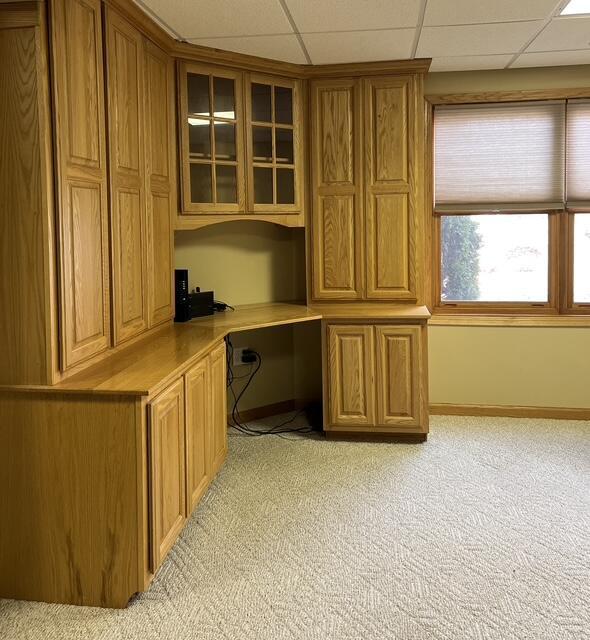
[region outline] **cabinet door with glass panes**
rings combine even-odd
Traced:
[[[242,99],[242,73],[210,66],[182,63],[179,68],[182,187],[182,213],[243,213],[245,209],[245,192]]]
[[[303,179],[301,137],[301,93],[299,81],[251,74],[246,76],[246,120],[248,187],[248,210],[254,213],[299,213],[302,208],[302,187]]]

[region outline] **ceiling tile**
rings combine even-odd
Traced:
[[[286,0],[288,8],[294,20],[298,30],[303,33],[361,30],[414,27],[418,24],[422,0],[320,0]]]
[[[411,57],[415,29],[399,29],[397,30],[362,31],[328,33],[302,34],[303,39],[313,64],[325,64],[385,60],[406,59]]]
[[[499,69],[503,68],[509,63],[514,54],[506,54],[504,55],[466,56],[437,57],[433,59],[430,69],[431,72],[461,71],[472,70],[480,70]]]
[[[210,38],[228,36],[279,34],[292,33],[292,28],[278,0],[248,0],[247,2],[230,0],[142,0],[145,5],[184,39],[190,39],[204,37]]]
[[[194,44],[263,57],[288,62],[305,64],[307,61],[296,35],[270,35],[268,36],[256,36],[233,38],[215,38],[193,39],[189,40]]]
[[[549,52],[527,53],[521,54],[510,67],[529,67],[552,66],[590,64],[590,49],[578,51],[563,51]]]
[[[529,41],[542,26],[542,21],[519,22],[483,25],[423,27],[417,52],[417,57],[455,56],[516,53]]]
[[[531,20],[542,20],[551,16],[555,10],[557,5],[556,0],[495,0],[491,2],[486,2],[470,0],[429,0],[427,7],[424,23],[425,26],[441,25],[453,25]]]
[[[547,26],[531,44],[527,49],[527,53],[530,52],[585,49],[590,46],[590,17],[568,17],[555,19]]]

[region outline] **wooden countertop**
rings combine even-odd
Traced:
[[[324,319],[377,320],[389,320],[399,322],[426,322],[431,317],[428,308],[408,305],[362,304],[337,304],[308,306],[290,303],[269,303],[236,307],[236,311],[228,311],[182,323],[171,323],[129,346],[125,347],[101,361],[53,386],[24,385],[20,386],[0,386],[0,390],[109,394],[143,396],[153,396],[186,371],[217,343],[230,333],[274,326]]]

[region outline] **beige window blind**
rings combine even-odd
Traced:
[[[568,102],[567,117],[567,198],[568,206],[574,208],[585,208],[590,207],[590,100],[572,100]]]
[[[565,101],[538,101],[534,102],[498,103],[479,105],[445,105],[435,107],[435,210],[441,212],[490,211],[541,211],[564,208],[565,160]]]

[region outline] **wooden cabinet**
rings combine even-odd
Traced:
[[[422,233],[424,216],[421,107],[422,79],[420,74],[394,76],[314,81],[311,88],[313,209],[312,214],[312,300],[385,300],[415,302],[421,297]]]
[[[425,387],[426,357],[426,325],[352,324],[328,323],[325,328],[325,389],[327,404],[325,427],[327,431],[366,431],[400,433],[426,433],[428,429],[427,418],[427,391]]]
[[[211,409],[211,433],[210,440],[211,444],[210,459],[211,476],[215,475],[223,463],[227,454],[227,406],[226,383],[226,352],[225,343],[222,343],[212,351],[209,357],[210,363],[211,396],[212,400]]]
[[[185,439],[184,395],[183,380],[179,379],[158,396],[150,405],[149,421],[151,505],[151,569],[155,572],[174,543],[186,520]]]
[[[312,116],[311,135],[313,143],[312,176],[313,205],[312,214],[312,253],[313,297],[321,299],[354,300],[363,296],[363,227],[362,174],[360,140],[360,85],[358,80],[333,80],[315,84],[311,99],[311,110]]]
[[[249,74],[215,66],[181,62],[179,66],[179,112],[181,139],[180,152],[182,198],[178,226],[187,227],[191,222],[196,226],[219,221],[221,216],[251,216],[286,224],[302,226],[303,196],[304,191],[302,99],[300,81],[259,74]]]
[[[191,513],[208,487],[211,476],[211,463],[210,459],[212,427],[212,397],[210,360],[208,356],[195,365],[185,376],[186,428],[186,465],[187,487],[187,513]]]
[[[174,314],[173,264],[174,260],[173,223],[176,206],[174,84],[174,68],[172,58],[151,42],[144,39],[145,151],[146,181],[147,273],[148,295],[148,325],[154,326],[172,318]]]
[[[60,324],[61,369],[65,370],[107,349],[110,345],[110,319],[107,178],[103,68],[102,56],[103,46],[100,0],[56,0],[52,5],[51,33],[53,60],[53,90],[55,125],[57,187],[57,224],[59,236],[59,276],[61,293]]]

